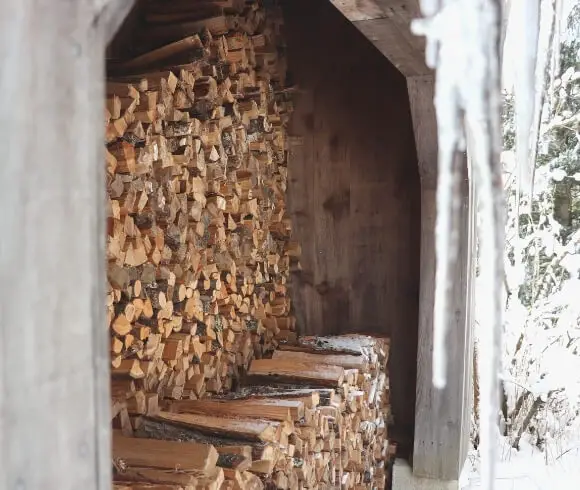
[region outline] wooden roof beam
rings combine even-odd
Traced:
[[[425,63],[424,58],[425,42],[423,38],[413,35],[410,30],[411,20],[420,16],[418,0],[330,0],[332,4],[364,34],[390,61],[405,77],[424,75],[432,73]]]

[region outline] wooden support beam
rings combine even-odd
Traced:
[[[413,461],[413,473],[418,476],[446,480],[457,480],[466,458],[469,435],[469,424],[472,346],[470,325],[468,325],[468,293],[471,282],[468,266],[470,259],[469,221],[470,213],[469,184],[465,181],[463,187],[460,224],[459,260],[453,277],[455,303],[450,306],[450,323],[448,327],[447,352],[449,369],[446,388],[440,391],[432,386],[433,316],[435,273],[435,242],[434,235],[436,216],[436,190],[428,187],[422,188],[421,272],[416,412],[415,417],[415,441]]]
[[[434,75],[430,75],[411,77],[407,78],[407,85],[417,154],[419,171],[422,187],[435,189],[437,184],[438,144],[437,122],[434,104],[435,84]]]
[[[463,368],[464,372],[463,389],[465,404],[463,412],[463,430],[467,436],[461,438],[460,453],[465,462],[470,446],[471,415],[474,399],[474,361],[475,337],[474,333],[475,323],[475,289],[477,258],[477,195],[473,177],[471,172],[472,166],[469,155],[469,150],[472,146],[468,144],[467,166],[469,183],[467,208],[468,212],[467,222],[468,226],[467,259],[467,274],[466,309],[465,352]]]
[[[111,41],[126,17],[132,9],[135,0],[94,0],[95,6],[95,18],[94,22],[95,26],[107,43]]]
[[[431,70],[426,65],[424,60],[425,38],[413,35],[410,30],[410,22],[421,15],[417,0],[399,0],[395,2],[391,0],[331,0],[332,4],[366,36],[389,60],[405,77],[417,76],[430,74]]]
[[[421,178],[421,280],[419,320],[418,364],[416,393],[415,432],[413,471],[416,476],[442,480],[458,480],[466,457],[469,437],[469,424],[472,344],[471,335],[471,310],[474,242],[473,237],[474,207],[471,195],[466,163],[461,189],[461,203],[459,256],[452,280],[454,291],[452,296],[455,300],[451,306],[447,344],[448,366],[454,366],[448,371],[446,388],[442,390],[434,389],[432,382],[433,318],[436,258],[435,247],[437,156],[437,130],[433,104],[434,84],[433,77],[408,78],[408,85]]]
[[[3,235],[0,245],[0,489],[74,489],[98,490],[111,489],[108,345],[104,313],[104,183],[103,126],[104,35],[97,28],[95,3],[88,0],[0,2],[0,106],[0,145],[3,149],[0,173],[0,225]]]

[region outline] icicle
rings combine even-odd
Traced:
[[[426,55],[428,65],[433,68],[437,67],[435,103],[436,107],[448,106],[448,110],[436,110],[439,140],[438,159],[437,213],[436,230],[436,253],[437,257],[434,320],[433,381],[436,388],[444,388],[446,384],[446,351],[445,346],[447,331],[447,310],[450,303],[451,283],[450,272],[457,258],[457,248],[458,234],[457,230],[459,198],[454,191],[459,178],[453,164],[454,158],[463,141],[461,127],[460,94],[455,83],[449,83],[449,79],[453,78],[454,66],[439,62],[444,59],[461,59],[463,55],[463,47],[458,43],[438,43],[436,37],[428,37]],[[465,27],[459,16],[460,9],[448,9],[445,16],[437,14],[428,21],[417,21],[414,25],[415,34],[442,32],[447,28],[447,34],[457,39],[462,37],[461,29]],[[431,4],[427,11],[435,13],[432,2],[423,2]]]
[[[436,202],[438,211],[435,231],[437,256],[436,271],[436,283],[434,307],[434,345],[433,382],[435,387],[441,389],[446,386],[447,358],[446,354],[447,324],[448,320],[447,315],[450,302],[451,288],[451,272],[457,259],[458,245],[458,225],[460,200],[459,195],[460,169],[453,165],[456,161],[457,143],[450,137],[444,142],[448,145],[440,144],[439,149],[439,163]],[[445,120],[447,115],[437,113],[438,127],[448,127],[454,123],[450,120]],[[438,93],[435,99],[444,102],[445,94]]]
[[[560,69],[560,52],[562,33],[562,21],[564,18],[563,0],[555,0],[553,30],[550,49],[549,74],[549,87],[554,87],[556,75]],[[554,103],[555,93],[552,89],[550,93],[549,107],[553,107]]]
[[[516,151],[518,162],[518,179],[520,188],[527,194],[531,194],[532,188],[533,162],[530,161],[530,151],[532,147],[531,131],[536,110],[535,83],[535,75],[538,50],[538,41],[540,25],[540,0],[512,0],[512,6],[510,14],[511,34],[518,50],[512,61],[515,69],[514,90],[517,95],[515,99],[516,123]]]
[[[427,36],[426,62],[437,71],[435,104],[437,113],[439,142],[439,160],[437,236],[437,267],[434,333],[435,340],[433,364],[434,384],[439,387],[445,384],[445,336],[448,319],[449,277],[450,267],[456,258],[457,222],[454,218],[453,189],[453,154],[462,146],[464,139],[463,123],[466,127],[476,190],[479,198],[482,222],[481,245],[481,277],[486,289],[484,310],[488,314],[482,321],[482,336],[479,348],[480,369],[481,411],[482,488],[492,490],[495,472],[495,441],[499,396],[499,383],[502,313],[501,293],[503,282],[503,192],[500,157],[500,90],[499,70],[500,0],[422,0],[422,13],[428,18],[413,22],[413,32]]]
[[[538,37],[538,51],[536,59],[535,72],[534,110],[529,142],[529,165],[531,169],[531,182],[530,195],[533,190],[533,182],[542,114],[546,97],[546,83],[549,78],[552,85],[554,75],[553,68],[558,57],[560,45],[559,38],[559,26],[562,9],[561,0],[543,0],[541,4],[540,19],[540,27]],[[531,196],[528,205],[528,212],[531,213]],[[553,100],[548,100],[550,106]]]
[[[512,0],[504,0],[503,10],[502,15],[500,46],[500,66],[502,66],[502,72],[503,70],[503,61],[505,54],[506,41],[508,30],[508,24],[511,8]]]

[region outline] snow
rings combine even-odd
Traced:
[[[498,458],[497,463],[497,475],[495,483],[495,490],[544,490],[548,489],[561,490],[577,490],[580,485],[580,441],[568,443],[562,446],[552,447],[551,451],[545,452],[539,450],[524,440],[521,444],[522,449],[518,451],[512,449],[504,439],[498,438],[496,442]],[[476,454],[471,452],[461,488],[465,490],[480,490],[487,488],[482,485],[479,473],[480,463]]]
[[[551,171],[551,177],[554,181],[559,182],[563,181],[567,174],[563,169],[558,168]]]

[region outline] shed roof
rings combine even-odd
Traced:
[[[420,9],[417,0],[329,0],[349,20],[378,48],[405,77],[411,77],[429,74],[433,72],[426,66],[424,58],[425,44],[424,38],[413,35],[409,27],[412,19],[420,17]]]

